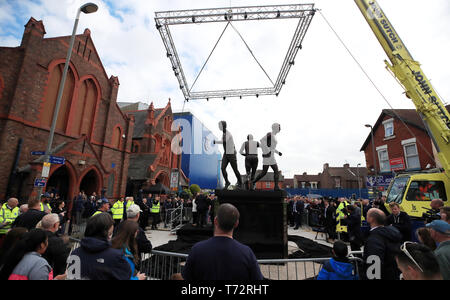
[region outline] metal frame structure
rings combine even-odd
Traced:
[[[172,67],[186,101],[193,99],[203,99],[235,97],[271,95],[279,96],[282,86],[286,83],[286,79],[290,69],[294,65],[296,56],[298,52],[302,47],[303,40],[316,11],[313,4],[294,4],[292,5],[254,6],[242,7],[235,7],[204,9],[171,11],[155,12],[155,16],[156,27],[160,33],[167,52],[167,57],[171,60]],[[257,20],[275,20],[278,19],[299,19],[299,22],[277,79],[273,86],[261,88],[241,89],[206,91],[192,92],[186,79],[174,42],[171,35],[169,27],[173,25],[194,24],[218,22],[230,22]]]

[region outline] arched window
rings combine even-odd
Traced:
[[[137,142],[133,142],[132,154],[133,153],[138,153],[139,151],[139,143]]]
[[[120,149],[121,144],[121,140],[122,132],[120,127],[118,126],[116,126],[113,131],[112,141],[111,143],[112,147]]]
[[[72,121],[72,134],[76,136],[86,135],[90,135],[92,130],[93,122],[96,106],[98,95],[97,87],[92,79],[87,79],[82,82],[79,87],[78,92],[78,97],[76,105],[73,109],[75,110]]]
[[[58,64],[51,70],[44,101],[44,105],[41,116],[41,124],[50,128],[52,122],[55,106],[63,72],[64,64]],[[60,105],[56,126],[56,130],[65,133],[71,104],[72,100],[75,83],[75,77],[73,71],[69,68],[65,82],[63,94]]]

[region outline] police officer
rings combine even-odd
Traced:
[[[347,232],[347,226],[344,225],[342,221],[344,220],[345,215],[348,215],[346,208],[349,204],[347,200],[344,198],[339,198],[339,200],[338,200],[340,203],[337,208],[336,210],[336,214],[338,223],[336,227],[336,232],[343,234],[343,233],[346,234]]]
[[[0,212],[0,248],[3,241],[3,240],[7,233],[11,228],[12,224],[18,216],[19,214],[18,199],[14,198],[11,198],[1,207]]]
[[[121,197],[120,199],[116,201],[111,209],[112,215],[116,226],[120,223],[123,218],[124,212],[124,197]]]
[[[150,211],[151,211],[152,219],[152,225],[151,229],[154,230],[158,229],[157,228],[157,224],[159,223],[160,205],[160,198],[159,196],[155,196],[154,200],[152,201],[152,205]]]
[[[52,210],[52,209],[49,203],[51,196],[50,194],[46,192],[45,194],[41,195],[41,197],[40,210],[44,212],[50,213]]]
[[[91,216],[94,216],[101,213],[105,212],[109,212],[108,211],[110,207],[109,201],[105,198],[104,198],[97,200],[97,211]]]

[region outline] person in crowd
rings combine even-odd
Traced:
[[[85,232],[85,236],[80,243],[80,247],[74,250],[69,258],[73,256],[78,257],[80,265],[79,273],[81,278],[73,278],[76,279],[105,280],[129,280],[132,274],[130,266],[123,255],[122,251],[111,247],[111,242],[114,226],[114,222],[111,216],[107,213],[102,213],[88,219]],[[69,270],[73,265],[69,263]],[[68,277],[73,276],[69,272]]]
[[[374,272],[380,274],[380,278],[368,278],[371,279],[394,280],[399,279],[399,271],[396,265],[395,259],[395,255],[400,246],[402,237],[401,234],[395,226],[384,226],[386,219],[384,212],[377,208],[373,208],[368,211],[367,220],[370,226],[370,233],[364,246],[363,259],[365,266],[364,275],[368,277],[367,270],[373,265],[369,265],[374,262],[367,259],[376,257],[379,264],[375,265],[375,269],[379,269],[379,272]]]
[[[113,221],[114,219],[115,226],[119,226],[117,225],[122,221],[124,212],[124,201],[125,201],[124,197],[121,197],[120,199],[115,202],[111,209],[112,215]]]
[[[404,280],[442,280],[439,264],[432,250],[426,246],[421,244],[410,242],[404,242],[395,258],[398,267]]]
[[[318,275],[317,280],[358,280],[358,277],[355,273],[354,267],[347,257],[348,253],[348,247],[344,242],[340,241],[336,241],[333,245],[332,254],[333,254],[333,258],[326,262],[324,264]]]
[[[97,211],[91,216],[94,216],[101,213],[106,213],[109,211],[110,207],[110,203],[106,198],[102,198],[98,200],[97,201]]]
[[[304,212],[304,203],[302,200],[298,200],[297,202],[296,200],[293,206],[293,212],[295,225],[294,230],[295,230],[299,229],[302,225],[302,216]]]
[[[336,231],[343,235],[344,240],[346,238],[347,228],[348,227],[343,224],[344,216],[348,214],[347,210],[346,208],[349,204],[346,198],[342,197],[338,199],[339,204],[336,210],[336,222],[337,220]]]
[[[57,200],[53,209],[52,208],[52,213],[54,213],[58,215],[60,220],[60,224],[61,224],[60,228],[57,233],[60,234],[64,233],[65,231],[66,223],[68,222],[67,213],[65,206],[65,201],[62,200],[62,199],[58,199],[60,200]]]
[[[441,271],[442,276],[444,280],[450,280],[450,224],[442,220],[436,220],[426,225],[426,226],[430,231],[431,236],[435,242],[439,244],[439,245],[434,252],[437,258]]]
[[[198,223],[198,219],[197,202],[195,198],[192,201],[192,216],[193,214],[192,222],[192,226],[196,227]]]
[[[334,206],[330,204],[330,200],[325,198],[324,203],[324,210],[323,217],[324,221],[323,222],[327,236],[327,242],[332,243],[333,243],[336,238],[336,225],[335,212],[335,208]]]
[[[84,209],[84,206],[87,200],[87,198],[83,191],[80,191],[78,195],[75,198],[73,202],[74,204],[72,210],[72,223],[76,225],[77,225],[81,224],[82,220],[81,220]]]
[[[412,227],[411,220],[409,216],[406,212],[401,211],[398,203],[393,202],[389,204],[392,213],[387,217],[386,224],[388,226],[390,225],[395,227],[399,230],[402,235],[402,241],[411,241],[411,233]]]
[[[381,197],[377,199],[373,202],[373,207],[376,208],[380,209],[386,215],[384,216],[389,216],[390,214],[387,209],[385,205],[386,201],[386,197],[384,196]]]
[[[15,244],[29,231],[25,228],[21,227],[17,227],[10,230],[9,230],[3,242],[3,244],[0,248],[0,269],[1,269],[5,261],[4,260],[8,255],[10,250],[14,248]]]
[[[28,210],[28,204],[22,204],[19,209],[19,215],[21,215],[27,212]]]
[[[289,197],[291,198],[286,198],[287,215],[288,221],[288,226],[290,227],[294,227],[295,225],[294,214],[293,207],[295,203],[296,199],[296,197]]]
[[[86,219],[92,216],[96,211],[97,206],[97,202],[96,195],[92,194],[91,196],[87,197],[87,199],[84,205],[84,210],[82,216],[85,220]]]
[[[443,220],[448,223],[450,224],[450,207],[446,206],[448,207],[441,207],[440,210],[440,214],[441,220]]]
[[[160,201],[160,196],[155,196],[152,202],[151,211],[152,220],[152,224],[151,228],[152,230],[156,230],[160,221],[160,210],[161,206]]]
[[[138,254],[146,253],[150,253],[152,249],[152,245],[150,241],[148,239],[145,233],[144,229],[142,229],[139,225],[138,230],[138,232],[136,238]],[[139,206],[135,204],[132,204],[127,211],[127,220],[133,221],[138,223],[138,222],[140,218],[140,213],[142,212]],[[115,230],[114,236],[116,236],[122,225],[122,221],[118,226],[117,230]]]
[[[12,225],[16,219],[19,215],[18,200],[17,198],[9,198],[7,202],[2,205],[0,209],[0,249],[5,238],[7,233],[12,227]]]
[[[13,227],[24,227],[28,229],[29,231],[34,228],[35,228],[37,223],[46,215],[46,213],[40,210],[40,200],[37,198],[33,198],[28,201],[28,206],[29,208],[27,212],[17,217],[14,223],[13,222]]]
[[[127,214],[126,212],[127,210],[131,205],[135,204],[134,199],[135,198],[131,196],[127,196],[129,197],[126,197],[124,203],[123,216],[122,220],[126,220],[127,218]]]
[[[70,249],[63,239],[56,234],[59,229],[60,225],[60,217],[56,214],[46,214],[41,221],[42,228],[47,235],[48,239],[48,246],[46,250],[42,255],[47,261],[53,269],[53,275],[55,276],[64,274],[66,269],[66,264],[70,251]]]
[[[441,208],[444,207],[444,202],[440,199],[433,199],[430,203],[430,208],[437,214],[439,214]]]
[[[367,199],[363,199],[361,203],[362,203],[362,207],[364,220],[368,219],[367,218],[367,213],[370,208],[372,208],[369,200]]]
[[[54,278],[52,269],[45,258],[41,256],[46,251],[48,244],[48,239],[44,230],[38,229],[32,229],[31,231],[26,233],[20,241],[18,241],[5,260],[5,263],[0,272],[0,280],[41,280],[64,279],[66,275],[59,275]]]
[[[358,209],[353,205],[348,205],[347,207],[348,215],[345,215],[344,218],[346,222],[345,223],[347,226],[347,230],[349,238],[351,249],[353,251],[360,251],[363,241],[361,230],[361,220],[360,209]]]
[[[139,226],[144,229],[148,226],[149,222],[150,208],[147,201],[147,198],[143,198],[141,202],[138,204],[141,211],[139,215]],[[129,219],[128,213],[128,209],[127,212],[127,216]]]
[[[421,227],[416,230],[416,234],[418,241],[422,244],[423,244],[429,248],[434,251],[437,247],[436,243],[431,236],[430,230],[425,227]]]
[[[217,199],[214,195],[211,195],[209,198],[209,207],[210,205],[209,214],[211,225],[214,221],[216,208],[216,204],[218,200]]]
[[[221,204],[217,210],[217,214],[214,220],[214,237],[198,243],[194,245],[190,252],[185,266],[181,274],[176,275],[173,277],[179,279],[183,278],[188,281],[211,280],[233,280],[237,281],[248,280],[262,280],[263,278],[255,256],[252,250],[247,246],[240,243],[233,239],[233,230],[238,227],[240,214],[236,207],[230,204]]]
[[[139,272],[135,273],[136,267],[139,263],[140,260],[136,241],[136,237],[138,233],[139,227],[137,222],[128,219],[123,221],[120,225],[116,235],[112,240],[112,247],[115,249],[119,249],[122,253],[127,262],[130,266],[131,271],[131,275],[130,280],[146,280],[146,275]]]
[[[207,224],[206,221],[208,209],[209,207],[206,195],[200,192],[195,196],[196,206],[197,204],[198,223],[198,227],[202,228]]]
[[[40,206],[40,210],[47,213],[51,213],[52,208],[50,204],[51,197],[50,193],[47,192],[42,195],[41,194]]]

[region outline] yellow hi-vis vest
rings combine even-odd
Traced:
[[[44,211],[48,210],[50,211],[52,210],[51,207],[48,203],[44,205],[47,207],[45,208],[43,203],[41,201],[40,206],[40,211]]]
[[[4,223],[8,223],[0,229],[0,234],[6,234],[11,227],[13,223],[19,214],[19,208],[17,207],[13,208],[15,209],[10,209],[7,205],[6,203],[5,203],[0,210],[0,224]]]
[[[158,204],[153,203],[151,209],[151,213],[159,213],[160,211],[160,202],[156,203]]]
[[[343,209],[347,206],[349,205],[347,201],[343,201],[345,202],[340,203],[336,211],[338,223],[336,227],[336,232],[347,232],[347,226],[341,225],[341,220],[345,219],[344,218],[344,214]]]
[[[123,217],[124,207],[124,203],[119,200],[117,201],[116,201],[111,209],[111,211],[113,215],[113,219],[116,220],[121,220]]]
[[[100,214],[104,212],[99,210],[95,212],[91,217],[92,217],[99,214]]]

